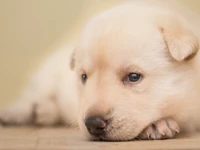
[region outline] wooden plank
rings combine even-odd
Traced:
[[[196,133],[192,135],[185,135],[178,137],[175,139],[168,140],[152,141],[139,141],[117,142],[109,142],[89,141],[82,135],[80,131],[73,129],[62,127],[47,128],[47,127],[41,128],[43,127],[0,127],[0,149],[3,150],[11,149],[20,150],[31,150],[35,149],[40,150],[100,150],[105,149],[110,150],[114,150],[118,149],[123,150],[129,150],[133,149],[140,150],[146,149],[151,150],[178,150],[182,149],[189,150],[195,150],[200,149],[200,133]]]

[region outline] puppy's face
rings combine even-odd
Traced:
[[[188,54],[184,49],[178,52],[180,45],[173,44],[175,49],[172,54],[169,49],[171,44],[167,37],[176,42],[176,35],[173,35],[174,26],[170,24],[169,29],[166,25],[160,26],[152,21],[142,19],[130,21],[130,18],[124,18],[123,21],[116,17],[114,19],[109,17],[94,21],[88,25],[83,34],[79,44],[76,49],[75,62],[75,66],[77,74],[79,94],[80,103],[79,124],[81,129],[90,139],[99,140],[130,140],[135,138],[147,126],[151,123],[161,118],[175,115],[176,112],[173,106],[186,95],[180,95],[180,93],[187,91],[186,87],[189,87],[189,81],[185,81],[185,69],[188,67],[186,62],[182,62],[188,57],[195,53],[195,50]],[[193,35],[185,34],[194,42]],[[183,32],[182,29],[178,35],[182,36]],[[186,54],[182,54],[183,50]]]

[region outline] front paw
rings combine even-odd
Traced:
[[[11,105],[2,109],[0,109],[0,125],[15,125],[30,124],[32,121],[32,117],[33,105],[29,104],[26,105],[26,103],[22,104],[24,103],[17,103],[12,105]]]
[[[146,140],[152,140],[169,139],[174,138],[180,131],[179,125],[171,118],[167,118],[165,119],[159,120],[149,126],[143,130],[143,131],[138,137],[139,139]]]

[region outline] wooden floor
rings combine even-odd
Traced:
[[[83,150],[81,149],[88,150],[103,150],[101,149],[114,150],[118,149],[125,150],[134,149],[138,150],[142,149],[157,150],[157,149],[162,150],[178,150],[183,149],[188,150],[192,149],[200,150],[200,132],[193,135],[183,136],[176,139],[169,140],[151,141],[140,141],[118,142],[101,142],[87,141],[79,131],[74,129],[70,129],[63,127],[46,128],[38,127],[0,127],[0,149],[3,150],[11,149],[22,150],[36,150],[34,149],[43,150]]]

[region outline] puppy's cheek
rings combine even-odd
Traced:
[[[132,140],[136,138],[144,129],[147,126],[153,122],[157,120],[161,117],[159,111],[155,109],[154,111],[148,110],[146,110],[147,112],[139,110],[134,110],[130,108],[126,108],[128,109],[119,110],[117,111],[110,127],[111,131],[109,135],[109,138],[113,140]],[[130,111],[128,112],[124,110],[132,110],[132,112]]]

